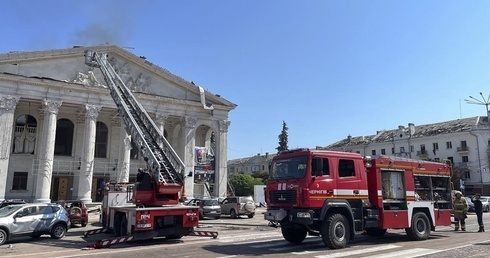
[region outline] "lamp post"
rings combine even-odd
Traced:
[[[490,116],[489,112],[490,98],[490,94],[486,99],[484,96],[481,91],[480,93],[481,99],[478,99],[472,96],[469,96],[470,100],[466,99],[464,99],[468,104],[472,104],[485,106],[487,118],[487,122],[489,126],[489,131],[490,129]],[[484,183],[483,182],[483,174],[484,168],[483,170],[480,164],[479,173],[480,171],[481,190],[481,194],[483,194]],[[486,164],[490,164],[490,160],[488,160]],[[478,154],[480,154],[479,151],[481,150],[478,150]]]

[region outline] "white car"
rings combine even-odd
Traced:
[[[70,225],[70,221],[68,212],[63,207],[58,204],[36,203],[31,203],[29,204],[18,204],[6,206],[0,209],[0,245],[13,238],[21,236],[29,236],[33,238],[38,238],[44,234],[49,234],[51,238],[58,239],[64,237]]]

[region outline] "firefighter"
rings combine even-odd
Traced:
[[[455,222],[455,231],[459,231],[459,227],[461,224],[461,229],[462,231],[466,231],[465,222],[465,220],[467,217],[468,204],[460,191],[455,191],[455,197],[453,205]]]
[[[478,232],[485,232],[484,230],[483,217],[482,219],[483,213],[483,208],[482,203],[480,199],[480,195],[481,194],[477,193],[473,196],[472,201],[475,206],[475,212],[477,216],[477,223],[478,221],[479,228]]]

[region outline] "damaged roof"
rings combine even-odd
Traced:
[[[411,138],[418,138],[460,132],[469,131],[474,127],[480,125],[488,125],[488,121],[487,117],[479,116],[466,118],[431,124],[414,126]],[[376,135],[361,136],[353,137],[349,136],[345,139],[329,145],[324,148],[327,149],[333,149],[343,147],[362,145],[362,144],[377,143],[392,141],[394,137],[399,138],[400,133],[405,137],[410,137],[410,127],[399,126],[397,129],[378,131]]]

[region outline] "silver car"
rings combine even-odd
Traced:
[[[38,238],[44,234],[49,234],[51,238],[58,239],[64,237],[70,225],[69,214],[63,207],[58,204],[36,203],[31,203],[29,204],[23,204],[11,205],[1,208],[0,209],[0,245],[13,238],[21,236],[29,236],[33,238]]]
[[[223,200],[220,204],[221,208],[221,213],[223,214],[230,215],[233,219],[237,218],[241,215],[246,215],[250,218],[254,218],[256,206],[252,196],[231,196],[233,197],[228,197]]]

